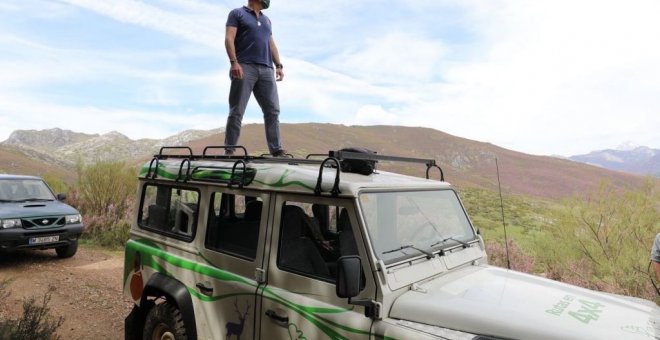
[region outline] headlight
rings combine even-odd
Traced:
[[[82,223],[82,219],[81,215],[69,215],[65,217],[66,223],[67,224],[75,224]]]
[[[0,220],[0,227],[1,229],[18,228],[22,227],[22,223],[20,219],[7,219],[3,220]]]

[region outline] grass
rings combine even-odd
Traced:
[[[554,212],[560,208],[560,204],[547,200],[521,195],[503,194],[504,217],[508,238],[513,241],[524,250],[531,251],[534,247],[534,240],[539,233],[545,233],[548,226],[552,224]],[[480,230],[483,237],[486,241],[504,244],[504,230],[502,220],[502,208],[498,192],[469,187],[460,189],[459,193],[466,209],[475,227]]]

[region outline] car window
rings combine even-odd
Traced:
[[[290,202],[283,203],[281,217],[280,238],[277,264],[280,269],[321,280],[334,283],[336,275],[336,263],[341,256],[358,255],[358,250],[347,209],[342,207],[302,202]]]
[[[138,218],[140,226],[145,229],[164,234],[189,242],[193,240],[196,229],[198,209],[199,209],[199,192],[195,190],[167,186],[151,185],[145,185],[143,195],[140,213]]]
[[[476,237],[465,212],[461,205],[455,192],[451,190],[438,190],[432,191],[372,192],[361,193],[359,199],[363,214],[372,243],[378,257],[387,264],[399,261],[414,256],[418,256],[423,253],[416,249],[432,250],[454,245],[460,242],[472,240]]]
[[[43,181],[39,179],[13,179],[9,180],[0,180],[0,200],[11,201],[38,200],[54,200],[55,198],[53,194]]]
[[[225,253],[248,260],[253,261],[256,257],[263,207],[263,202],[260,198],[242,195],[224,194],[220,192],[212,193],[210,206],[213,207],[210,211],[207,226],[207,232],[205,244],[207,249]]]

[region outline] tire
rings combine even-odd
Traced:
[[[56,248],[55,249],[56,253],[59,258],[69,258],[75,255],[77,251],[78,247],[78,241],[76,240],[68,245]]]
[[[143,332],[143,340],[187,340],[187,336],[182,314],[177,307],[165,301],[164,303],[152,306],[147,315]]]

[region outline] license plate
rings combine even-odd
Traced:
[[[59,235],[55,236],[51,236],[41,237],[30,238],[29,240],[29,244],[38,244],[49,243],[58,242],[59,240]]]

